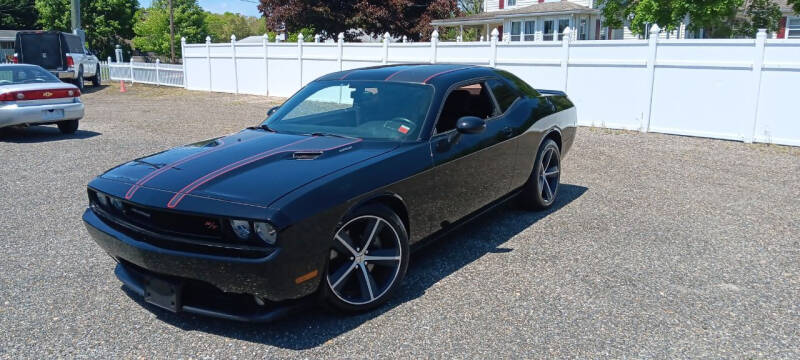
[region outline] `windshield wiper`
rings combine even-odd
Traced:
[[[270,132],[277,133],[277,131],[271,128],[265,123],[266,124],[262,124],[258,127],[261,129]]]

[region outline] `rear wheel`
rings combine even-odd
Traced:
[[[64,120],[66,121],[61,121],[57,123],[58,128],[61,133],[66,134],[74,134],[77,130],[79,126],[79,120]]]
[[[79,69],[77,78],[74,80],[74,84],[78,87],[79,90],[83,91],[84,89],[83,66],[82,68],[82,65]]]
[[[96,66],[95,74],[92,79],[92,85],[95,87],[99,87],[101,84],[101,70],[99,65]]]
[[[521,202],[525,207],[536,210],[547,209],[554,203],[557,197],[560,181],[560,150],[557,144],[551,139],[546,139],[540,147],[538,151],[534,168],[524,189],[520,195]]]
[[[334,235],[332,247],[329,252],[326,276],[321,285],[321,295],[328,304],[340,310],[355,312],[373,309],[388,300],[403,278],[407,269],[409,255],[408,236],[400,218],[391,210],[384,206],[376,204],[365,206],[355,211],[343,220],[343,224]]]

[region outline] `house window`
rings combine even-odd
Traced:
[[[507,0],[507,5],[510,6],[515,6],[516,4],[516,0]]]
[[[525,21],[524,24],[524,41],[535,41],[535,28],[536,22],[534,21]]]
[[[558,40],[562,40],[563,38],[563,33],[565,29],[569,26],[569,19],[559,19],[558,24]]]
[[[554,38],[554,20],[545,20],[544,22],[543,35],[543,40],[546,41],[552,41]]]
[[[791,39],[800,39],[800,17],[796,17],[792,18],[790,16],[787,20],[786,34],[786,38]]]
[[[513,41],[520,41],[521,27],[522,22],[512,22],[511,25],[511,36],[510,40]]]
[[[587,40],[588,38],[588,24],[586,19],[581,19],[580,22],[578,37],[579,40]]]

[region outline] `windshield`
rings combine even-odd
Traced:
[[[0,86],[9,85],[35,83],[56,83],[60,82],[56,77],[47,71],[39,67],[31,66],[4,66],[0,68]]]
[[[428,85],[374,81],[322,81],[311,83],[282,105],[280,109],[264,122],[270,129],[279,132],[303,134],[319,133],[379,140],[408,141],[416,139],[422,127],[432,99],[433,88]]]

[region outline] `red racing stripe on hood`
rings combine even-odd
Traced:
[[[286,148],[295,145],[314,139],[316,137],[309,137],[257,154],[235,162],[218,169],[199,178],[187,185],[175,194],[167,204],[167,208],[175,208],[185,196],[204,184],[240,167],[256,162],[275,155],[283,153],[301,151],[324,152],[351,145],[362,141],[362,139],[355,139],[354,141],[324,149],[298,150],[286,150]]]

